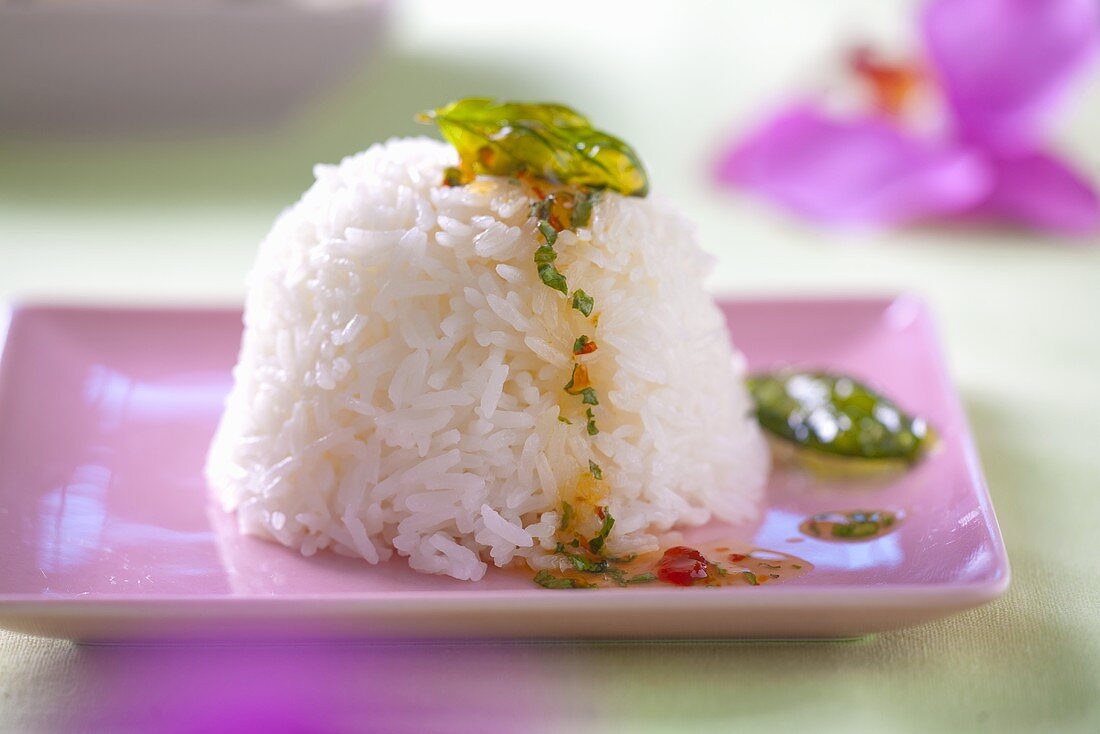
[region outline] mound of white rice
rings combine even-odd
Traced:
[[[539,279],[532,257],[539,241],[523,188],[508,180],[480,179],[467,187],[441,187],[443,168],[458,161],[452,147],[427,139],[405,139],[374,146],[333,166],[317,166],[315,184],[276,223],[263,243],[249,282],[243,343],[231,393],[208,459],[207,477],[227,510],[236,511],[241,531],[274,539],[307,555],[325,547],[375,563],[397,554],[419,571],[479,580],[490,561],[499,566],[523,557],[532,568],[550,568],[561,507],[588,478],[590,459],[602,467],[604,501],[616,521],[607,547],[616,554],[656,548],[656,534],[678,524],[702,524],[714,515],[733,522],[754,516],[769,460],[742,382],[742,360],[732,350],[722,316],[701,286],[710,262],[697,246],[692,227],[664,201],[603,194],[588,229],[560,233],[557,265],[571,283],[594,297],[598,319],[587,319]],[[601,402],[595,410],[600,434],[588,437],[582,402],[562,389],[571,376],[573,340],[585,333],[600,347],[585,357]]]

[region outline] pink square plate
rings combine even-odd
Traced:
[[[1010,579],[1007,558],[961,405],[947,378],[928,311],[917,298],[884,299],[723,301],[731,335],[755,369],[794,365],[830,368],[864,378],[934,425],[942,438],[939,448],[908,474],[886,483],[824,484],[787,470],[773,474],[761,520],[749,527],[687,531],[685,541],[725,533],[755,546],[799,555],[813,564],[813,571],[783,584],[684,589],[664,585],[590,591],[541,589],[520,573],[493,570],[477,584],[417,574],[398,561],[375,567],[324,552],[308,559],[280,546],[238,535],[232,520],[210,501],[200,469],[227,390],[242,328],[238,310],[155,310],[18,306],[11,312],[0,369],[0,626],[23,632],[88,641],[390,637],[850,637],[924,622],[988,602],[1003,593]],[[906,517],[894,532],[871,541],[840,543],[800,536],[798,524],[814,512],[865,507],[899,509]]]

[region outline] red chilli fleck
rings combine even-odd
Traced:
[[[666,583],[682,586],[692,586],[697,579],[707,579],[710,563],[698,550],[685,546],[676,546],[665,551],[657,566],[657,573],[658,579]]]

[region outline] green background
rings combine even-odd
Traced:
[[[568,101],[632,143],[647,161],[656,192],[673,199],[698,222],[703,244],[720,258],[713,289],[740,294],[920,293],[936,310],[952,372],[971,418],[1013,567],[1014,582],[1003,600],[952,619],[862,641],[843,643],[576,643],[503,645],[480,656],[500,664],[472,676],[460,671],[469,648],[459,644],[412,646],[401,659],[392,647],[329,651],[349,690],[392,668],[411,679],[439,665],[430,695],[411,688],[407,698],[390,701],[392,711],[427,715],[423,730],[450,730],[456,716],[517,730],[640,731],[800,730],[835,731],[1100,731],[1100,453],[1096,446],[1100,400],[1100,238],[1066,241],[1043,235],[985,228],[922,227],[894,233],[827,233],[790,220],[750,200],[714,188],[707,174],[717,147],[795,89],[827,80],[823,67],[850,39],[871,38],[901,52],[913,41],[912,4],[875,0],[713,3],[396,3],[386,49],[356,77],[291,120],[267,130],[193,139],[156,137],[84,140],[0,139],[0,298],[7,300],[194,304],[239,302],[253,250],[276,214],[310,184],[312,163],[337,159],[386,137],[426,131],[410,122],[413,112],[471,94]],[[102,649],[0,633],[0,730],[37,730],[68,718],[92,728],[125,729],[164,703],[126,697],[126,687],[165,669],[216,668],[235,657],[221,648],[203,659],[151,649]],[[1054,143],[1100,180],[1100,77],[1094,72],[1067,110]],[[340,717],[314,730],[354,729],[355,696],[331,701]],[[519,714],[494,706],[525,685],[532,703]]]

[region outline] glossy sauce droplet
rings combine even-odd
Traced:
[[[681,586],[693,586],[696,580],[707,578],[710,563],[698,550],[685,546],[677,546],[667,549],[658,563],[656,573],[659,580],[668,583]]]

